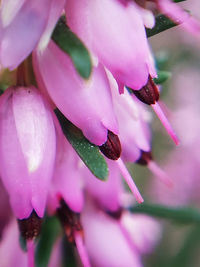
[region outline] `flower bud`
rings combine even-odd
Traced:
[[[107,140],[102,146],[99,146],[100,149],[103,154],[108,158],[112,160],[116,160],[120,157],[121,153],[121,144],[118,136],[113,133],[110,131],[108,131],[108,135]]]
[[[150,105],[155,104],[159,99],[159,92],[158,88],[154,82],[151,76],[150,75],[147,84],[139,90],[134,90],[133,92],[138,99],[144,103]]]

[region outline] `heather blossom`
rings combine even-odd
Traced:
[[[0,254],[4,258],[3,267],[23,266],[34,267],[44,261],[46,266],[62,266],[64,259],[63,254],[70,252],[76,266],[119,267],[143,267],[142,256],[153,251],[161,236],[161,226],[156,220],[147,215],[132,214],[131,207],[135,206],[135,200],[141,204],[144,200],[125,164],[129,162],[145,165],[168,186],[172,185],[170,178],[153,160],[151,151],[152,147],[151,141],[152,137],[150,126],[152,118],[145,104],[150,105],[155,111],[171,137],[177,145],[179,140],[159,105],[160,89],[156,83],[159,78],[153,54],[147,38],[146,29],[156,27],[156,18],[153,13],[154,9],[159,10],[197,37],[200,30],[200,23],[177,5],[169,0],[141,1],[117,0],[19,0],[15,1],[3,0],[0,5],[0,82],[8,69],[16,76],[0,97],[0,152],[1,202],[5,203],[6,211],[0,207]],[[38,258],[45,235],[49,237],[49,242],[45,241],[46,257]],[[20,247],[18,240],[19,233],[25,244],[24,252]],[[45,227],[53,217],[57,226]],[[123,182],[123,177],[131,192],[129,192]],[[66,241],[61,240],[64,234]],[[153,7],[147,2],[153,2]],[[10,256],[5,254],[10,250]],[[15,218],[18,222],[18,230]]]

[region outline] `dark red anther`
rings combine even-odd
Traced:
[[[141,150],[141,154],[140,158],[135,162],[141,165],[148,165],[149,161],[150,161],[154,158],[152,158],[152,153],[150,152],[146,152]]]
[[[67,205],[63,199],[62,198],[60,202],[60,206],[57,210],[57,214],[65,230],[66,235],[69,241],[69,242],[74,243],[74,231],[82,231],[82,227],[80,221],[80,214],[76,213],[73,212]]]
[[[159,91],[157,85],[156,85],[151,77],[150,75],[147,83],[142,89],[138,90],[133,90],[133,92],[138,99],[144,103],[150,105],[155,104],[159,99]]]
[[[119,220],[121,217],[123,212],[122,208],[117,209],[119,210],[113,211],[107,211],[107,214],[110,216],[114,219]]]
[[[113,133],[112,132],[108,130],[108,132],[107,141],[101,146],[99,146],[100,149],[103,154],[108,158],[112,160],[116,160],[120,157],[121,153],[121,144],[118,136]]]
[[[36,213],[34,210],[29,217],[30,218],[19,220],[18,221],[19,229],[22,236],[25,240],[29,240],[34,238],[38,236],[39,235],[41,230],[42,220]]]

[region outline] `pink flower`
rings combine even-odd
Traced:
[[[7,0],[2,2],[2,6],[0,12],[0,34],[1,32],[0,41],[0,62],[4,68],[14,69],[28,56],[37,45],[40,39],[39,48],[40,50],[45,48],[50,38],[51,34],[64,6],[65,0],[21,0],[13,1]]]
[[[108,129],[116,134],[118,133],[118,128],[113,109],[110,89],[107,77],[103,67],[101,64],[94,68],[90,80],[86,81],[81,78],[77,73],[69,57],[56,46],[53,40],[42,54],[38,53],[34,53],[34,67],[36,70],[36,76],[39,70],[44,84],[50,96],[56,105],[65,116],[74,124],[83,131],[83,133],[89,141],[97,145],[101,145],[107,141],[107,131]]]
[[[111,84],[112,88],[112,93],[114,109],[118,121],[119,129],[119,136],[122,147],[122,157],[125,161],[134,162],[140,157],[141,150],[146,151],[151,151],[151,138],[150,131],[148,123],[148,120],[150,120],[150,115],[141,104],[136,97],[130,95],[126,89],[123,95],[119,95],[116,85],[113,79],[110,79]]]
[[[59,204],[60,199],[62,198],[73,212],[80,213],[83,207],[84,202],[83,189],[82,168],[88,168],[80,165],[82,163],[80,159],[74,150],[68,142],[64,136],[61,137],[60,138],[60,143],[57,148],[56,162],[55,166],[54,175],[51,185],[48,202],[50,211],[52,213],[54,213]],[[97,179],[94,176],[93,179]]]
[[[131,1],[124,5],[120,1],[112,0],[82,0],[78,1],[68,0],[66,3],[66,12],[67,22],[70,27],[85,43],[92,52],[98,57],[99,61],[109,69],[119,84],[125,85],[137,90],[146,84],[150,73],[153,78],[157,75],[152,61],[151,54],[147,41],[143,20],[143,13],[141,12],[141,8]]]
[[[139,253],[135,250],[132,249],[129,245],[120,228],[120,225],[118,221],[105,214],[101,211],[91,206],[88,206],[83,213],[81,219],[83,226],[85,238],[85,245],[90,259],[92,264],[97,267],[133,267],[141,267],[142,265]]]
[[[121,194],[124,192],[120,173],[114,161],[110,160],[106,160],[109,168],[109,173],[108,180],[106,181],[101,181],[97,179],[85,168],[84,179],[86,192],[89,193],[102,209],[112,212],[117,212],[121,207]]]
[[[38,90],[33,87],[26,88],[22,87],[11,87],[1,96],[0,103],[0,150],[1,172],[2,180],[8,192],[13,211],[16,217],[20,219],[27,218],[34,209],[40,218],[44,213],[49,185],[53,172],[55,152],[56,143],[55,136],[55,131],[51,112],[48,106],[40,94]]]
[[[11,267],[15,266],[26,267],[28,266],[28,261],[26,253],[20,248],[19,237],[19,235],[17,223],[14,219],[7,226],[7,227],[4,232],[2,239],[1,238],[0,249],[1,267]]]

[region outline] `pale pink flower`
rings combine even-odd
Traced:
[[[83,225],[85,240],[85,244],[91,263],[92,264],[97,267],[133,267],[142,267],[140,256],[136,249],[134,250],[130,247],[128,243],[121,230],[119,222],[104,213],[100,210],[98,210],[94,207],[89,206],[84,210],[82,214],[81,219]]]
[[[118,133],[118,128],[113,109],[110,89],[107,77],[103,67],[100,63],[98,66],[93,68],[93,72],[88,82],[81,78],[74,68],[70,58],[55,45],[53,40],[42,54],[38,53],[34,53],[34,68],[37,68],[36,75],[39,70],[45,86],[51,98],[56,105],[65,116],[68,119],[79,128],[83,131],[83,133],[89,141],[97,145],[101,145],[106,142],[108,129],[116,134]]]
[[[0,97],[0,148],[1,174],[2,180],[9,195],[12,208],[16,217],[20,219],[27,218],[34,209],[41,218],[44,214],[49,184],[53,173],[56,143],[55,136],[55,131],[51,112],[47,104],[43,99],[38,90],[33,87],[23,88],[25,87],[11,87]]]
[[[119,129],[119,136],[122,147],[122,156],[125,161],[134,162],[140,157],[141,151],[151,151],[151,136],[148,122],[152,119],[150,115],[141,105],[135,96],[131,96],[126,89],[123,95],[119,95],[116,87],[112,80],[112,91],[113,103],[116,116],[118,121]]]
[[[3,234],[3,236],[0,243],[0,249],[1,267],[11,267],[15,266],[26,267],[28,266],[28,261],[26,252],[23,251],[20,246],[19,239],[19,233],[17,223],[15,220],[12,220],[7,226]]]
[[[42,0],[44,1],[36,0],[16,0],[18,1],[3,0],[0,12],[0,61],[1,65],[5,68],[13,69],[17,67],[21,62],[27,58],[27,57],[37,45],[39,41],[39,50],[44,49],[48,43],[52,32],[65,4],[65,0]]]
[[[56,160],[53,179],[52,180],[49,195],[48,204],[50,212],[53,213],[59,205],[60,199],[62,198],[73,212],[81,212],[84,202],[84,198],[82,172],[82,168],[88,168],[85,166],[80,167],[82,162],[72,147],[68,142],[64,136],[60,140],[60,146],[57,147],[57,151]],[[93,179],[97,179],[94,176]]]
[[[121,175],[118,169],[115,162],[107,159],[107,163],[109,168],[109,175],[107,181],[101,181],[97,179],[86,169],[85,170],[84,177],[85,189],[87,193],[89,193],[102,209],[112,212],[114,212],[118,211],[121,207],[121,195],[124,191],[121,178]]]
[[[81,38],[91,51],[93,53],[97,56],[99,60],[105,67],[109,69],[119,84],[125,85],[137,90],[146,84],[150,73],[152,77],[156,77],[156,73],[152,59],[151,52],[148,45],[143,20],[143,12],[141,12],[141,8],[131,1],[124,5],[120,1],[112,0],[82,0],[78,1],[68,0],[66,3],[66,12],[67,22],[71,29]]]
[[[122,215],[121,220],[121,224],[128,237],[129,235],[130,240],[134,245],[137,249],[139,253],[151,253],[160,240],[162,235],[160,223],[153,218],[149,216],[145,215],[132,214],[128,212],[125,211]]]

